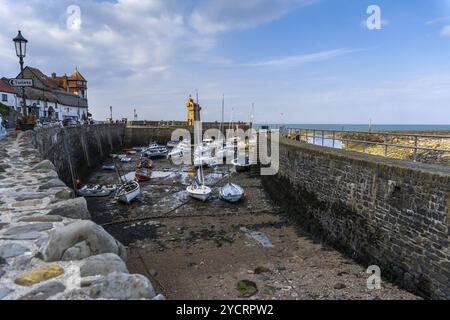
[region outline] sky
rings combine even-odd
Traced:
[[[226,120],[249,120],[254,102],[254,121],[258,123],[368,123],[370,118],[374,124],[450,124],[450,0],[244,0],[126,0],[108,1],[82,0],[0,0],[0,15],[3,19],[0,35],[0,77],[16,77],[19,67],[12,40],[19,29],[29,41],[25,64],[36,67],[46,73],[69,74],[77,67],[87,80],[90,111],[97,120],[107,119],[112,105],[114,118],[133,118],[134,108],[140,120],[184,120],[186,116],[185,102],[189,94],[198,94],[203,107],[202,116],[205,121],[220,120],[222,99],[225,94]],[[381,29],[369,29],[366,22],[373,14],[367,10],[372,4],[380,8]]]

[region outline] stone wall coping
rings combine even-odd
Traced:
[[[443,166],[420,163],[416,163],[409,161],[397,159],[387,158],[379,156],[334,148],[326,147],[304,143],[282,137],[280,137],[280,144],[281,144],[295,148],[299,150],[306,150],[310,152],[350,161],[375,167],[384,167],[388,169],[411,170],[420,173],[438,175],[445,178],[450,182],[450,168]]]

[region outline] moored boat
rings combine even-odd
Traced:
[[[77,195],[84,197],[105,197],[111,195],[111,194],[115,189],[110,188],[99,185],[86,185],[81,188],[76,190]]]
[[[149,181],[151,177],[151,171],[147,169],[143,168],[139,169],[135,172],[135,177],[138,181],[142,182]]]
[[[244,189],[238,185],[231,183],[229,183],[220,189],[220,197],[224,200],[233,203],[237,202],[241,200],[244,194]]]
[[[140,186],[138,182],[134,181],[129,181],[124,184],[117,190],[115,198],[119,201],[125,203],[130,204],[136,197],[140,195]]]
[[[122,157],[124,158],[120,158],[120,161],[124,163],[128,163],[132,161],[132,158],[128,157]]]
[[[115,170],[115,166],[113,165],[103,165],[102,168],[102,170],[108,171],[112,171]]]
[[[154,164],[152,160],[148,159],[141,158],[139,163],[137,164],[137,168],[139,169],[144,168],[148,169],[152,169]]]

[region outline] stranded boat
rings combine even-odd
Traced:
[[[117,186],[115,185],[108,186],[94,185],[88,185],[76,190],[77,195],[84,197],[103,197],[110,196],[116,189],[117,191]]]
[[[188,186],[186,190],[191,197],[198,200],[205,202],[209,197],[212,191],[209,187],[204,185],[203,181],[202,181],[197,177],[190,186]]]
[[[149,181],[151,176],[151,172],[150,170],[145,168],[140,168],[142,169],[138,169],[135,173],[135,178],[140,182],[142,182]]]
[[[137,164],[137,168],[139,169],[144,168],[148,169],[152,169],[154,164],[152,160],[148,159],[141,158],[139,163]]]
[[[220,189],[220,197],[224,200],[233,203],[240,201],[244,195],[244,189],[238,185],[231,183],[229,183]]]
[[[119,188],[116,193],[115,197],[118,201],[129,204],[140,194],[140,187],[138,182],[134,181],[128,181],[120,187]]]

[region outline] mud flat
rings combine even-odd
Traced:
[[[142,194],[131,206],[120,205],[110,198],[88,199],[88,206],[93,219],[127,247],[129,257],[127,265],[130,272],[141,274],[149,278],[158,293],[162,293],[169,299],[238,299],[246,297],[252,299],[417,299],[419,298],[383,280],[381,290],[367,290],[367,266],[361,266],[336,251],[309,237],[287,220],[281,209],[275,206],[263,189],[260,179],[251,177],[247,174],[233,173],[231,177],[227,177],[229,169],[225,166],[214,169],[205,169],[207,184],[213,187],[213,195],[207,203],[201,203],[188,197],[185,190],[193,175],[193,169],[188,167],[174,167],[165,159],[155,161],[154,173],[150,182],[141,183]],[[229,180],[239,184],[249,193],[248,200],[233,205],[224,202],[218,198],[218,189]],[[98,170],[89,177],[88,183],[115,183],[117,178],[115,174]],[[266,247],[253,237],[251,232],[260,232],[268,238],[272,246]],[[133,162],[124,165],[125,172],[133,172],[137,161],[136,157]],[[241,287],[238,291],[238,281],[249,280],[250,288]]]

